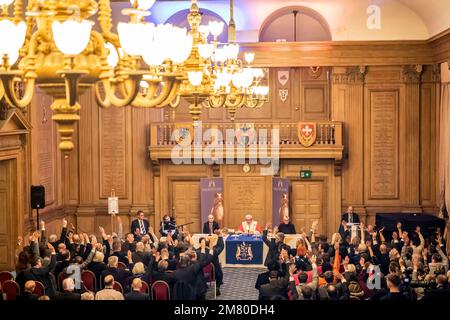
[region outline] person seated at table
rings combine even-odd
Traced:
[[[283,233],[284,234],[296,234],[296,232],[294,224],[291,223],[290,220],[289,216],[286,215],[284,216],[282,221],[278,227],[278,231]]]
[[[261,229],[257,221],[253,220],[253,219],[252,215],[248,214],[245,217],[245,221],[243,221],[239,227],[239,231],[243,233],[250,234],[259,234],[261,233]]]
[[[206,234],[215,234],[220,228],[219,229],[219,225],[215,220],[214,222],[214,217],[211,213],[209,216],[208,214],[208,221],[204,223],[203,228],[203,233]]]

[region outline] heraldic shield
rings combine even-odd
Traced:
[[[317,128],[316,123],[310,123],[312,122],[304,123],[299,123],[298,126],[298,137],[301,144],[305,147],[309,147],[313,145],[315,143],[317,135]]]

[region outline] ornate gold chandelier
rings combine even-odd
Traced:
[[[178,107],[181,97],[191,103],[190,112],[194,121],[198,120],[202,106],[213,107],[227,107],[233,120],[236,110],[244,106],[259,107],[267,101],[268,87],[260,85],[264,74],[263,69],[251,68],[249,64],[253,58],[252,54],[245,54],[248,64],[245,68],[238,58],[239,48],[235,43],[219,46],[217,39],[223,28],[223,23],[214,21],[205,26],[201,24],[201,17],[196,0],[192,0],[191,9],[187,19],[191,27],[191,31],[168,24],[156,26],[144,21],[155,0],[130,0],[132,7],[121,12],[130,18],[128,23],[118,23],[118,35],[112,32],[110,0],[29,0],[26,7],[25,20],[23,20],[23,0],[0,0],[2,12],[0,19],[0,99],[4,98],[11,107],[25,108],[31,102],[36,85],[54,98],[51,108],[53,112],[52,119],[57,122],[60,136],[59,148],[66,153],[73,149],[72,137],[76,122],[80,119],[78,113],[80,106],[77,101],[78,95],[88,88],[95,87],[96,100],[102,108],[130,106],[144,108]],[[87,20],[96,13],[101,32],[92,30],[93,21]],[[13,15],[9,16],[9,6],[14,2]],[[213,41],[208,43],[209,32],[213,35]]]

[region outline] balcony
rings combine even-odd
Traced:
[[[161,159],[171,159],[174,147],[183,147],[188,148],[192,157],[208,147],[222,149],[224,154],[231,154],[225,152],[231,152],[235,158],[242,157],[249,158],[253,149],[247,145],[237,143],[245,138],[236,131],[243,126],[252,129],[254,134],[248,137],[254,141],[258,141],[252,146],[265,147],[270,158],[274,149],[278,147],[279,159],[333,159],[337,162],[341,162],[344,148],[343,143],[342,122],[316,121],[316,140],[310,147],[306,147],[301,144],[298,135],[298,123],[253,123],[249,124],[241,123],[201,123],[201,126],[193,127],[192,123],[155,123],[151,125],[149,155],[152,161],[157,161]],[[218,141],[213,146],[212,141]],[[182,140],[183,135],[186,139]]]

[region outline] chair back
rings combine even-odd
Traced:
[[[39,281],[35,281],[35,290],[34,288],[33,294],[38,295],[36,296],[40,297],[45,295],[45,286]]]
[[[127,267],[124,263],[119,261],[117,267],[119,269],[123,269],[123,270],[127,269]]]
[[[170,290],[169,286],[165,281],[159,280],[153,283],[151,288],[152,298],[154,300],[170,300]]]
[[[144,281],[142,281],[142,286],[140,292],[142,293],[149,294],[150,288],[149,290],[149,285]]]
[[[2,287],[2,291],[4,295],[4,299],[8,301],[12,301],[17,299],[17,298],[20,294],[20,289],[18,284],[13,280],[7,280],[3,283]]]
[[[96,279],[95,275],[92,271],[88,270],[83,270],[81,274],[81,276],[82,282],[86,290],[91,291],[89,292],[94,292],[98,291],[95,289],[97,288],[96,283]]]
[[[65,279],[69,276],[66,272],[63,271],[59,273],[58,278],[58,289],[59,291],[63,291],[63,286],[62,284]]]
[[[113,289],[115,290],[122,293],[123,295],[124,291],[122,286],[119,282],[115,281],[114,280]]]
[[[12,280],[14,279],[12,274],[10,272],[6,271],[1,271],[0,274],[0,286],[2,286],[5,281]]]
[[[215,269],[213,264],[211,262],[210,264],[204,267],[203,269],[203,273],[207,282],[209,283],[215,281]]]

